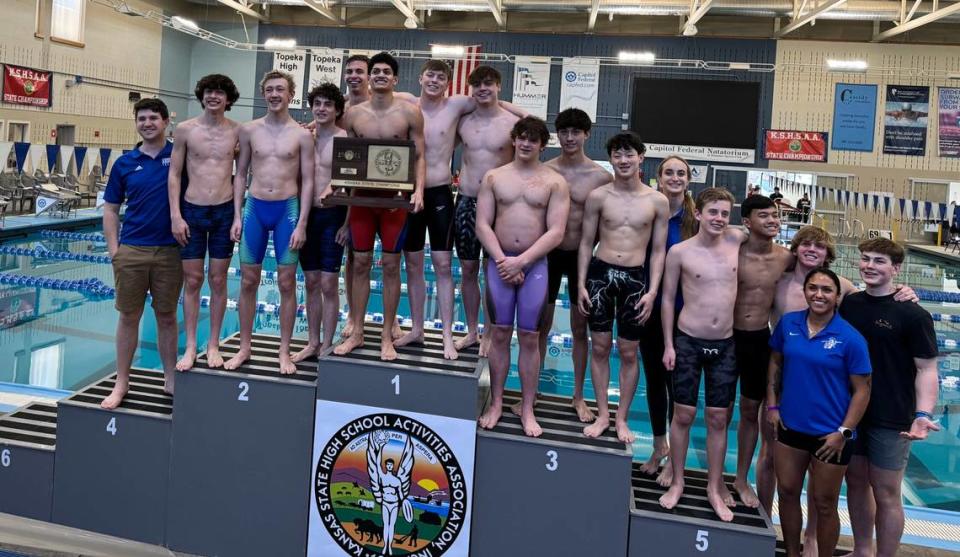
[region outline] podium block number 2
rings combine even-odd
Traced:
[[[241,381],[238,385],[239,392],[237,400],[243,402],[249,401],[249,384],[245,381]]]
[[[705,530],[698,530],[697,533],[695,546],[698,551],[702,552],[706,552],[709,547],[709,532]]]

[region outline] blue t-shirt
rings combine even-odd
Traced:
[[[667,237],[665,247],[665,253],[669,252],[671,247],[682,241],[681,232],[684,210],[682,206],[668,221],[668,226]],[[682,292],[678,281],[674,310],[678,316],[683,306]],[[655,301],[654,311],[659,314],[662,301],[662,283],[661,287],[658,291]],[[651,240],[648,245],[646,261],[649,261],[652,251],[652,235]],[[645,281],[649,284],[649,264],[644,265],[645,273]]]
[[[116,160],[111,170],[104,196],[104,201],[120,205],[126,202],[127,207],[121,228],[119,242],[127,245],[148,247],[177,245],[172,234],[168,195],[167,180],[173,143],[167,142],[158,155],[154,158],[142,153],[138,147],[126,153]]]
[[[769,341],[771,349],[783,354],[782,389],[780,401],[780,416],[786,428],[810,435],[821,436],[836,431],[845,418],[851,399],[850,375],[869,375],[872,371],[867,343],[862,334],[836,313],[826,327],[811,339],[807,333],[807,310],[785,314],[780,320]]]

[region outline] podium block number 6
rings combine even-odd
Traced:
[[[244,381],[238,384],[239,393],[238,396],[238,401],[246,402],[250,400],[248,395],[249,389],[249,384]]]
[[[11,453],[9,449],[3,449],[0,453],[0,465],[5,468],[11,466]]]
[[[394,391],[395,395],[399,396],[400,394],[400,377],[398,373],[397,375],[395,375],[391,381],[391,384],[394,385]]]
[[[558,455],[557,451],[553,450],[547,450],[546,454],[548,461],[545,465],[545,467],[548,471],[553,472],[557,470],[559,465],[558,462]]]
[[[709,532],[705,530],[698,530],[697,533],[695,546],[698,551],[702,552],[706,552],[709,547]]]
[[[117,428],[116,417],[111,417],[106,426],[106,431],[112,435],[110,436],[115,436],[117,433]]]

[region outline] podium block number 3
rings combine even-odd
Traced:
[[[553,472],[557,470],[559,465],[558,460],[558,455],[557,451],[553,450],[547,450],[546,454],[548,461],[545,465],[545,467],[548,471]]]
[[[117,428],[116,417],[111,417],[106,426],[106,430],[111,436],[115,436],[117,433]]]
[[[3,449],[0,453],[0,465],[5,468],[10,467],[11,463],[11,453],[9,449]]]
[[[698,530],[696,537],[696,542],[695,546],[698,551],[702,552],[706,552],[709,547],[709,532],[705,530]]]

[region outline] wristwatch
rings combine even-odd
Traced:
[[[853,438],[853,433],[854,433],[852,429],[841,426],[836,430],[842,435],[845,440],[849,440]]]

